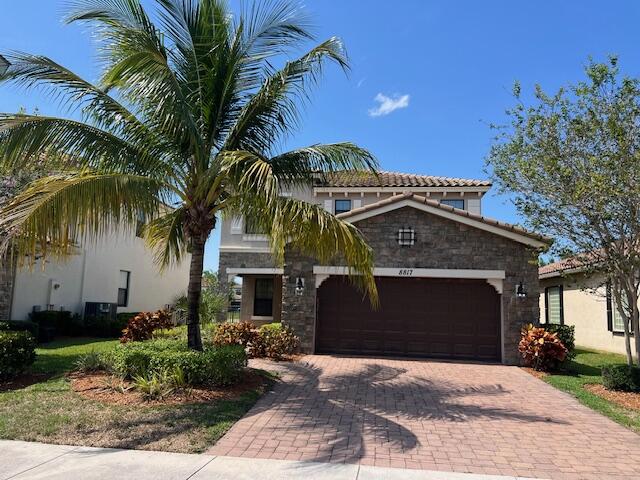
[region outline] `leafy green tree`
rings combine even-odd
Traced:
[[[307,22],[297,5],[284,0],[254,4],[234,15],[223,0],[154,0],[154,10],[148,13],[139,0],[74,0],[67,21],[88,23],[98,40],[101,77],[95,86],[50,58],[26,53],[6,53],[11,66],[0,80],[28,89],[44,88],[78,115],[65,118],[20,113],[0,115],[0,163],[5,172],[19,172],[35,159],[55,162],[55,173],[33,182],[1,212],[0,226],[10,233],[3,245],[33,259],[38,255],[62,257],[69,255],[75,242],[93,240],[111,229],[134,229],[141,214],[146,220],[144,235],[162,268],[181,261],[190,252],[188,299],[188,343],[191,348],[202,349],[199,312],[205,243],[220,217],[244,215],[269,232],[274,255],[281,262],[286,244],[325,261],[339,252],[354,271],[353,279],[376,301],[372,253],[357,229],[313,204],[280,196],[282,189],[311,182],[314,178],[342,169],[375,170],[377,164],[369,152],[351,143],[318,144],[280,154],[277,149],[297,125],[310,88],[319,80],[327,62],[348,68],[341,40],[332,37],[277,69],[273,66],[311,39]]]
[[[500,190],[514,194],[516,207],[532,227],[557,238],[553,251],[563,258],[569,252],[576,255],[573,262],[587,271],[602,273],[611,286],[616,305],[623,319],[628,364],[633,364],[630,331],[640,332],[638,304],[640,275],[640,80],[620,76],[616,57],[605,63],[590,62],[586,69],[586,80],[548,95],[537,85],[534,100],[526,105],[517,83],[514,89],[517,105],[509,111],[510,124],[498,128],[499,133],[487,159]],[[640,363],[640,334],[635,334],[635,356]]]

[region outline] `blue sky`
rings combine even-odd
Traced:
[[[394,2],[379,0],[309,0],[305,4],[314,21],[319,40],[336,35],[345,41],[353,68],[347,77],[336,69],[329,69],[325,78],[313,95],[301,131],[289,142],[292,147],[313,143],[349,140],[368,148],[376,155],[384,169],[426,174],[480,178],[487,177],[482,168],[493,136],[487,123],[504,121],[504,109],[511,105],[510,91],[514,81],[519,79],[525,92],[538,82],[548,91],[582,78],[583,67],[590,55],[599,60],[610,54],[618,54],[623,73],[640,77],[640,1],[551,0],[523,1],[508,0],[460,1],[405,0]],[[0,51],[15,49],[47,55],[92,80],[97,76],[90,35],[84,27],[63,25],[61,19],[65,4],[62,0],[4,0],[0,17]],[[14,111],[22,106],[30,110],[37,106],[43,114],[60,114],[56,106],[43,95],[25,93],[2,86],[0,90],[0,111]],[[504,221],[521,222],[508,199],[489,194],[485,197],[484,214]],[[214,234],[207,247],[206,267],[216,269],[219,234]]]

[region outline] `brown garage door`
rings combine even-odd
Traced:
[[[404,278],[378,277],[376,281],[380,298],[379,310],[372,310],[368,300],[343,277],[331,277],[322,283],[318,291],[316,342],[316,352],[323,353],[417,356],[495,360],[500,360],[500,298],[493,287],[483,280]]]

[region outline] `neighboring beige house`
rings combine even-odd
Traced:
[[[283,191],[282,195],[302,199],[320,206],[359,228],[374,253],[376,280],[381,303],[380,308],[373,310],[367,299],[346,280],[347,267],[338,260],[324,265],[287,247],[283,265],[278,265],[271,256],[268,237],[241,218],[224,220],[221,227],[220,272],[223,282],[242,276],[241,319],[259,323],[281,321],[299,335],[303,352],[375,355],[414,356],[519,363],[517,348],[522,324],[536,321],[538,315],[537,252],[548,244],[547,239],[519,227],[482,217],[481,197],[492,187],[489,181],[379,171],[378,176],[368,173],[344,171],[300,190]]]
[[[77,253],[63,262],[47,260],[44,265],[38,260],[33,268],[17,268],[7,285],[11,290],[5,301],[9,301],[10,311],[5,316],[14,320],[26,320],[33,310],[66,310],[83,315],[88,303],[115,304],[118,312],[131,312],[157,310],[173,303],[176,296],[187,291],[189,259],[185,259],[180,266],[168,269],[161,275],[154,263],[152,252],[146,247],[144,241],[132,231],[113,232],[94,244],[79,247]]]
[[[624,324],[613,301],[606,281],[602,275],[595,273],[585,273],[584,269],[571,259],[567,259],[544,266],[539,269],[540,287],[540,323],[544,325],[548,323],[572,325],[575,327],[575,337],[576,345],[589,348],[624,354],[625,350],[624,339]]]

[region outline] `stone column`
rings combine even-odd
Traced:
[[[10,320],[13,291],[16,264],[15,259],[5,256],[0,261],[0,321]]]
[[[314,353],[316,310],[316,294],[315,277],[313,273],[313,266],[316,260],[287,249],[285,256],[284,272],[282,290],[282,311],[281,316],[283,325],[289,327],[300,339],[300,348],[303,353]],[[304,290],[301,295],[296,293],[297,278],[302,278],[304,282]]]

